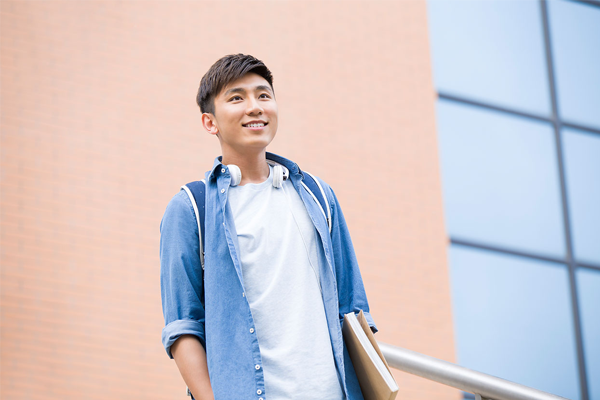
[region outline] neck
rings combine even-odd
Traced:
[[[242,174],[242,178],[239,186],[243,186],[247,183],[261,183],[268,179],[269,173],[269,167],[266,161],[266,149],[261,151],[261,152],[249,154],[238,154],[234,152],[228,152],[223,149],[222,163],[226,165],[232,164],[237,165],[240,169]]]

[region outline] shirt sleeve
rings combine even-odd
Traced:
[[[160,229],[160,260],[161,266],[160,279],[162,304],[165,326],[162,331],[162,341],[168,356],[172,359],[171,347],[176,340],[183,335],[195,335],[205,348],[205,311],[202,303],[203,293],[203,273],[200,261],[198,229],[196,218],[191,202],[186,193],[182,190],[174,196],[168,205],[161,222]]]
[[[369,311],[369,307],[361,275],[348,228],[342,211],[337,198],[332,189],[326,184],[330,195],[329,199],[331,209],[332,229],[331,234],[338,291],[340,316],[340,324],[343,320],[344,315],[351,312],[358,313],[362,310],[371,329],[375,334],[378,330]]]

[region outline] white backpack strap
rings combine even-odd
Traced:
[[[316,197],[310,189],[311,188],[308,188],[304,182],[300,182],[301,184],[311,196],[314,200],[317,205],[318,205],[319,209],[325,218],[327,219],[327,217],[320,203]],[[306,172],[305,170],[304,172]]]
[[[331,233],[332,229],[331,212],[329,204],[328,199],[324,191],[322,186],[317,178],[313,175],[306,171],[302,171],[304,172],[311,176],[311,177],[316,183],[319,188],[327,209],[327,213],[326,215],[320,203],[313,193],[302,183],[312,196],[319,206],[325,217],[328,223],[329,233]]]
[[[200,221],[199,211],[198,210],[196,201],[192,193],[189,188],[185,184],[180,188],[184,190],[190,199],[192,205],[194,210],[198,227],[198,233],[200,254],[200,260],[203,271],[204,269],[204,253],[202,239],[202,229]],[[206,185],[204,178],[202,181]]]

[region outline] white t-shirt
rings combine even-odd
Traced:
[[[228,196],[238,236],[244,288],[255,323],[255,333],[258,337],[265,378],[265,390],[264,397],[270,400],[311,399],[327,399],[336,400],[344,398],[334,361],[319,282],[319,264],[325,260],[320,239],[299,195],[289,180],[285,181],[282,190],[272,187],[273,167],[270,174],[266,182],[229,188]]]

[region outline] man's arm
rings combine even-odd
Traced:
[[[205,350],[199,340],[194,335],[183,335],[171,346],[171,352],[181,374],[190,391],[196,400],[214,400],[214,398],[209,377]]]
[[[165,326],[162,332],[162,341],[168,356],[174,358],[184,380],[197,400],[214,399],[209,379],[205,347],[205,311],[202,303],[203,293],[203,272],[200,264],[199,249],[198,226],[191,201],[185,192],[181,191],[170,200],[161,223],[160,251],[161,271],[161,294]]]
[[[338,290],[340,314],[340,323],[342,323],[344,315],[351,312],[357,313],[363,310],[366,319],[373,332],[377,333],[377,328],[371,316],[367,299],[361,275],[350,235],[344,216],[337,198],[333,190],[329,186],[325,184],[329,196],[332,215],[332,228],[331,235],[335,258],[334,258]]]

